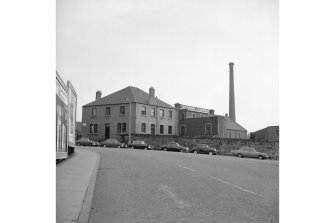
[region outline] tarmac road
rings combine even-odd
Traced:
[[[102,148],[87,148],[100,153],[101,159],[95,186],[89,222],[94,223],[104,222],[109,223],[148,223],[152,222],[167,223],[187,222],[192,223],[200,222],[221,223],[248,222],[262,223],[279,222],[279,161],[248,159],[243,159],[232,157],[214,156],[173,152],[126,149]]]

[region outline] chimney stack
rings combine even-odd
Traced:
[[[150,98],[156,97],[155,96],[155,89],[152,87],[150,87],[149,90],[149,94]]]
[[[102,95],[101,91],[98,90],[96,93],[96,101],[100,99],[101,99],[101,95]]]
[[[229,117],[234,121],[236,121],[235,112],[235,106],[234,89],[234,63],[230,62],[229,65],[230,80],[229,91]]]

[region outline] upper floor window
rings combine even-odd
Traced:
[[[105,110],[105,114],[106,116],[110,116],[111,114],[111,107],[106,107]]]
[[[163,118],[164,118],[164,110],[162,109],[160,109],[160,117]]]
[[[181,120],[185,120],[185,116],[186,116],[185,112],[182,112],[181,115]]]
[[[193,118],[196,118],[196,114],[194,112],[192,115]]]
[[[151,116],[155,116],[154,117],[156,116],[156,109],[155,108],[151,108]]]
[[[169,118],[172,119],[172,114],[173,114],[171,110],[169,110]]]
[[[145,116],[146,114],[146,108],[147,107],[143,106],[141,108],[141,114]]]
[[[97,115],[97,109],[96,108],[92,108],[92,117],[96,117]]]
[[[125,114],[125,106],[120,106],[120,114],[123,115]]]

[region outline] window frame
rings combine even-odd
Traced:
[[[160,125],[160,131],[159,131],[162,136],[164,133],[164,125]]]
[[[125,106],[124,105],[120,105],[119,112],[120,115],[125,115]],[[122,109],[123,107],[123,113],[120,111],[122,111],[121,107]]]
[[[141,131],[142,133],[146,133],[146,123],[141,123]],[[143,132],[143,130],[144,130],[144,131]]]
[[[105,107],[105,116],[111,116],[111,107],[109,106],[107,107]],[[107,114],[107,112],[109,109],[109,114]]]
[[[98,134],[98,124],[96,123],[94,124],[90,124],[89,133],[92,134]],[[92,130],[92,126],[93,128],[93,133]]]
[[[147,110],[146,106],[141,106],[141,114],[142,116],[146,116],[146,110]],[[144,109],[144,110],[143,111],[143,109]]]
[[[93,109],[92,107],[91,113],[91,117],[97,117],[97,109],[95,106]],[[94,113],[94,111],[95,111],[95,112]]]

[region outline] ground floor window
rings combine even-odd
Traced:
[[[160,134],[164,134],[164,125],[160,125]]]
[[[146,132],[146,124],[145,123],[141,123],[141,132],[144,133]]]
[[[172,134],[172,126],[168,126],[168,134]]]
[[[212,133],[212,124],[210,123],[206,123],[205,126],[205,134],[207,135],[211,135]]]
[[[126,123],[117,123],[117,133],[126,133]]]
[[[98,133],[98,124],[90,124],[90,133]]]

